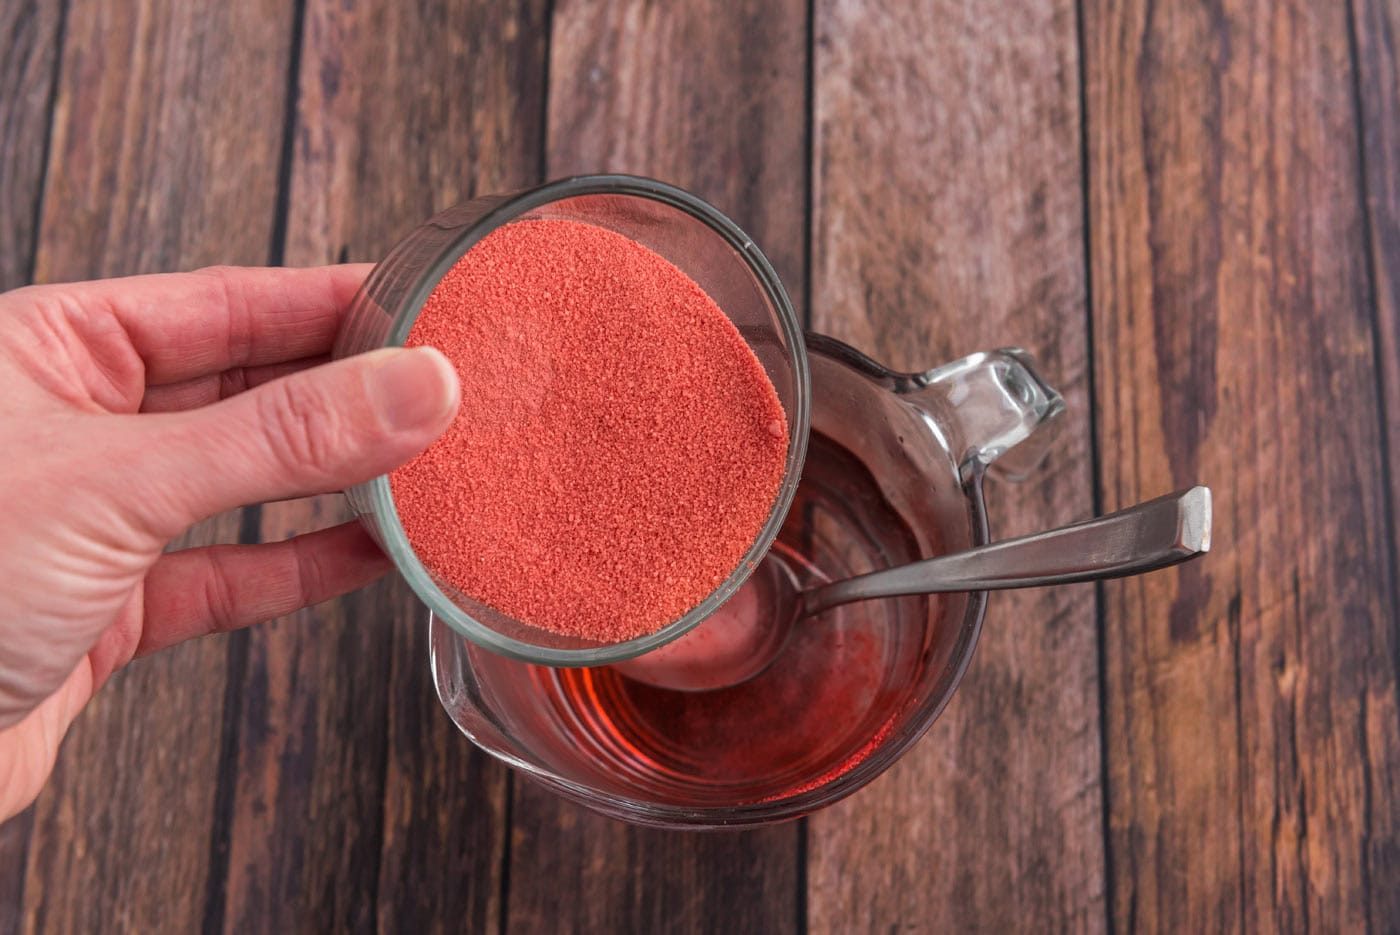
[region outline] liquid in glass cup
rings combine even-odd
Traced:
[[[849,604],[798,622],[774,662],[751,679],[711,691],[691,691],[646,684],[625,674],[632,663],[576,669],[529,665],[482,650],[435,619],[430,621],[432,662],[439,698],[456,723],[475,743],[558,793],[608,815],[644,824],[684,828],[738,827],[795,818],[848,796],[887,769],[928,729],[946,704],[972,656],[986,603],[985,592],[893,598]],[[991,464],[1007,475],[1023,474],[1039,460],[1063,403],[1016,350],[980,354],[922,373],[900,375],[829,337],[808,336],[812,379],[812,438],[794,504],[771,551],[804,582],[821,583],[984,544],[989,540],[981,489],[984,472]],[[732,598],[733,615],[754,614],[756,628],[776,622],[761,570]],[[724,612],[681,639],[699,641]]]

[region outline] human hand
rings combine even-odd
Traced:
[[[452,421],[460,393],[451,364],[433,349],[383,350],[332,363],[324,363],[343,314],[368,267],[342,266],[303,270],[218,268],[189,273],[27,288],[0,295],[0,613],[0,822],[32,802],[50,772],[63,734],[97,688],[131,658],[201,635],[271,619],[362,586],[388,570],[388,561],[360,527],[353,523],[271,544],[199,548],[162,554],[168,542],[201,518],[247,504],[342,489],[390,470],[425,448]]]

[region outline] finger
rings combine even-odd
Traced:
[[[116,318],[145,364],[147,384],[174,383],[238,367],[257,366],[329,353],[346,309],[371,268],[367,263],[302,269],[215,267],[189,273],[152,275],[88,282],[32,287],[36,297],[49,293],[67,298],[84,309],[108,311]]]
[[[172,536],[194,521],[241,505],[343,489],[391,470],[426,448],[450,424],[458,405],[459,390],[455,371],[445,357],[432,348],[390,348],[352,357],[278,379],[208,407],[180,413],[133,417],[137,429],[124,436],[127,457],[138,466],[126,475],[140,491],[141,515],[134,518],[154,534]]]
[[[219,545],[170,553],[162,557],[147,576],[145,586],[145,626],[135,654],[142,655],[206,634],[225,632],[272,619],[355,590],[382,576],[392,565],[360,525],[353,522],[279,542],[256,545]]]
[[[239,367],[177,383],[147,387],[140,410],[148,413],[182,411],[206,406],[284,376],[329,362],[330,357],[323,355],[303,359],[252,367]]]

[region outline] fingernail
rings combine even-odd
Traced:
[[[382,425],[388,430],[397,432],[427,428],[443,428],[456,410],[459,390],[455,372],[449,361],[437,350],[429,347],[388,349],[374,353],[382,359],[368,368],[365,378],[368,395]]]

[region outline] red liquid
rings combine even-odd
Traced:
[[[562,743],[576,761],[591,763],[599,777],[609,777],[631,796],[640,790],[657,800],[730,805],[775,799],[821,785],[858,765],[886,740],[898,715],[917,699],[913,690],[933,642],[939,608],[927,597],[851,604],[798,624],[791,640],[771,667],[748,682],[728,688],[698,692],[669,691],[630,680],[609,667],[563,670],[529,666],[530,692],[547,706],[551,730],[541,733],[537,750]],[[834,578],[920,558],[917,541],[902,518],[880,497],[870,475],[854,457],[822,436],[813,435],[801,488],[776,546],[795,567],[805,565],[808,573]]]

